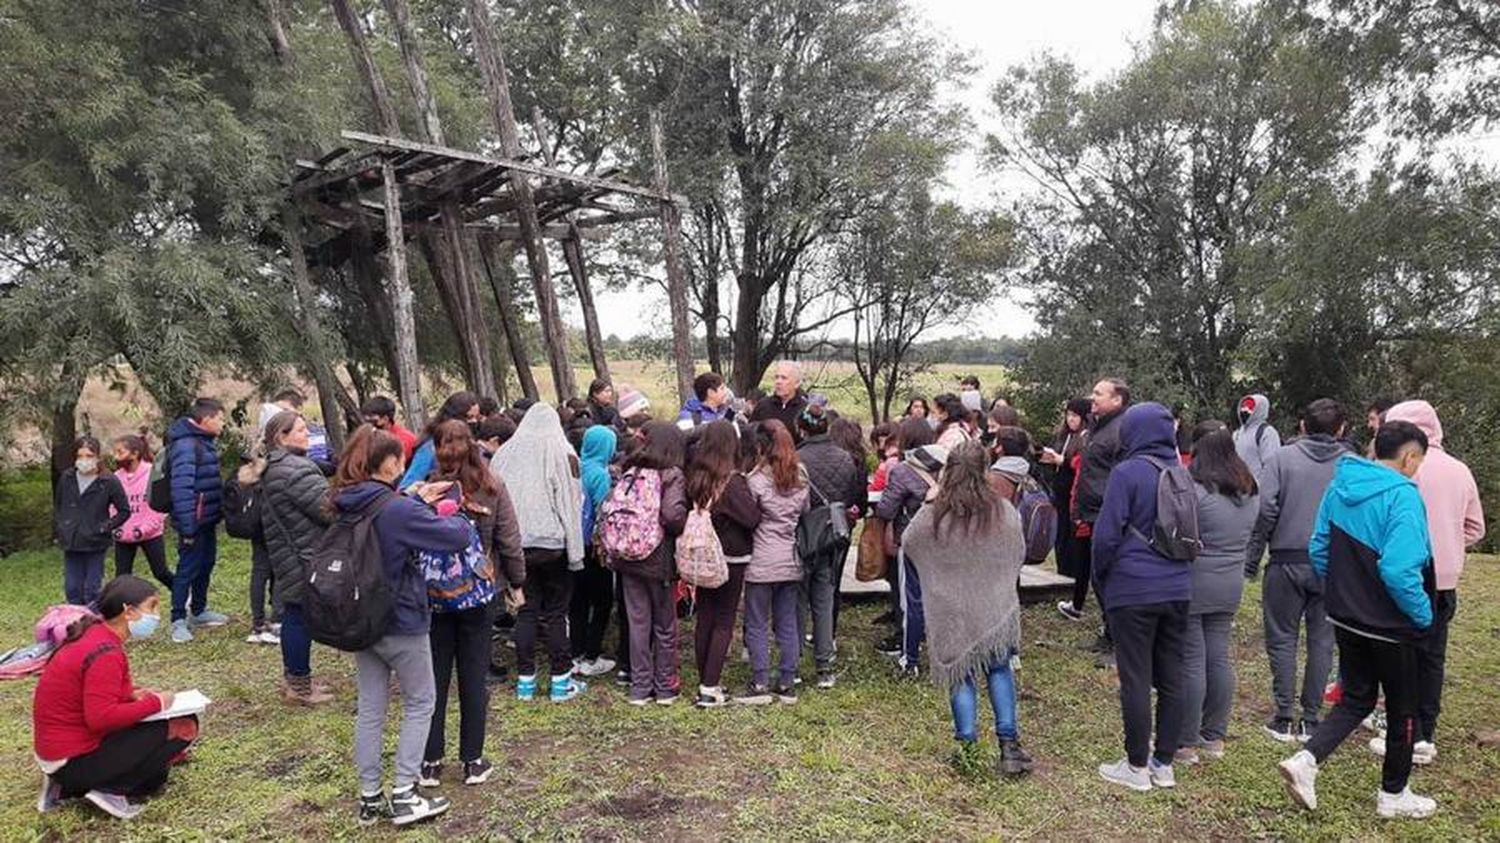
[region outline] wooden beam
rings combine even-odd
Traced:
[[[664,261],[667,279],[673,342],[673,354],[680,399],[684,404],[693,397],[693,363],[688,322],[687,284],[682,259],[679,207],[671,201],[662,201],[659,206],[664,238]],[[659,115],[653,111],[650,120],[655,188],[661,196],[670,196],[664,140]]]
[[[397,385],[409,429],[420,430],[425,426],[426,412],[421,396],[420,373],[417,356],[412,290],[408,276],[403,225],[400,210],[400,188],[394,167],[389,161],[382,166],[388,270],[386,281],[391,301],[394,320],[397,363],[400,377]]]
[[[687,197],[679,194],[669,194],[623,182],[574,173],[549,167],[532,164],[513,157],[502,158],[464,151],[454,148],[349,130],[340,132],[343,139],[387,148],[421,151],[504,168],[535,177],[556,179],[563,182],[597,188],[605,191],[684,205],[688,204]]]

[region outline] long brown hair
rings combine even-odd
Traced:
[[[296,410],[287,410],[275,414],[266,424],[262,446],[264,455],[269,455],[271,451],[279,447],[278,440],[292,431],[297,421],[304,417]]]
[[[940,474],[937,494],[932,503],[935,531],[940,531],[945,518],[950,515],[957,516],[965,533],[985,532],[1001,508],[1002,498],[988,482],[987,474],[989,462],[987,449],[976,440],[966,440],[952,449]]]
[[[399,439],[392,434],[367,424],[363,424],[351,435],[340,458],[335,474],[330,484],[330,499],[339,490],[372,479],[386,461],[392,457],[403,458],[404,449]]]
[[[758,452],[758,465],[765,468],[770,475],[778,494],[786,495],[802,488],[804,484],[800,469],[800,463],[792,437],[782,422],[772,419],[761,422],[756,429]]]
[[[737,466],[740,443],[733,423],[723,420],[711,422],[701,428],[686,470],[686,489],[689,499],[696,505],[710,507],[723,490]]]
[[[1253,473],[1237,452],[1230,432],[1222,422],[1205,421],[1194,429],[1192,451],[1193,459],[1189,472],[1195,481],[1206,488],[1210,492],[1232,498],[1258,494],[1258,488]]]
[[[494,494],[497,489],[494,477],[475,444],[470,428],[466,423],[458,420],[446,420],[437,425],[434,431],[436,479],[456,481],[466,497],[482,494],[487,496]]]

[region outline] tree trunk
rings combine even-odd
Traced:
[[[660,205],[661,219],[664,236],[664,256],[672,330],[674,360],[680,402],[685,403],[694,397],[693,384],[693,360],[688,322],[687,287],[681,253],[680,209],[671,200],[662,200]],[[659,114],[653,112],[650,119],[655,189],[664,195],[670,191],[664,142]]]
[[[380,270],[376,263],[372,234],[367,225],[361,220],[353,229],[353,235],[350,268],[362,300],[367,303],[375,320],[376,342],[391,385],[396,388],[401,382],[400,367],[398,361],[393,302],[387,288],[380,280]],[[361,326],[353,326],[356,331]]]
[[[400,125],[387,88],[367,44],[363,30],[350,5],[348,0],[328,0],[338,22],[346,35],[353,60],[371,94],[372,105],[381,133],[393,137],[403,137]]]
[[[513,246],[496,238],[480,237],[478,244],[480,256],[494,295],[503,330],[523,395],[531,401],[539,400],[539,392],[521,331],[520,319],[516,309],[512,292],[514,287]],[[492,262],[489,256],[492,249],[497,252],[496,259]]]
[[[567,349],[566,335],[550,273],[545,245],[542,239],[531,187],[522,173],[512,171],[511,182],[519,225],[535,290],[540,321],[559,404],[575,394],[573,375]],[[474,52],[480,68],[500,142],[502,155],[515,160],[523,156],[508,85],[508,77],[486,0],[466,0]]]
[[[285,67],[292,63],[292,55],[290,43],[286,33],[284,13],[281,0],[261,0],[262,8],[267,17],[267,36],[278,62]]]
[[[57,390],[53,394],[50,408],[51,426],[51,442],[50,473],[51,487],[54,492],[62,473],[72,466],[76,458],[74,443],[78,436],[76,412],[84,383],[84,379],[72,363],[64,363]],[[169,409],[163,407],[164,415],[170,413]],[[170,416],[165,421],[170,422]]]
[[[388,265],[386,279],[389,297],[392,303],[398,374],[398,391],[409,429],[418,430],[425,426],[426,412],[422,401],[413,312],[413,294],[407,272],[404,229],[400,208],[400,190],[394,167],[390,161],[383,161],[382,168],[384,192],[383,199],[387,238],[386,254]]]
[[[732,348],[735,392],[744,395],[748,390],[759,386],[766,367],[761,363],[758,339],[759,324],[758,313],[761,297],[753,287],[759,280],[741,273],[737,280],[738,292]]]
[[[283,209],[282,233],[288,252],[297,313],[309,357],[309,363],[319,395],[319,401],[331,445],[335,453],[343,451],[346,426],[341,422],[338,395],[342,390],[335,378],[321,325],[316,312],[317,294],[309,276],[301,236],[302,224],[299,211],[291,204]]]
[[[422,127],[428,141],[438,145],[446,145],[444,133],[431,90],[415,29],[413,25],[407,0],[384,0],[385,9],[392,20],[410,87],[422,118]]]
[[[573,216],[570,212],[563,219],[568,228],[568,235],[562,242],[562,249],[579,301],[584,321],[586,343],[596,378],[606,381],[611,380],[598,319],[597,310],[587,272],[580,233]],[[532,114],[533,126],[546,166],[555,168],[557,164],[551,145],[547,143],[543,130],[543,117],[539,108],[534,107]]]

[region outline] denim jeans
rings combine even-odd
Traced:
[[[171,604],[171,620],[175,622],[188,617],[187,607],[191,601],[193,615],[200,614],[208,609],[208,589],[217,554],[217,523],[203,525],[189,546],[179,538],[179,559],[177,572],[174,577]]]
[[[76,605],[89,605],[96,600],[101,590],[104,570],[105,550],[97,551],[65,551],[64,556],[64,580],[65,596],[68,603]]]
[[[998,657],[986,668],[988,692],[994,714],[996,735],[1002,740],[1018,740],[1017,709],[1016,689],[1010,663],[1010,652]],[[967,742],[977,741],[977,721],[978,711],[976,678],[973,674],[952,689],[950,702],[954,723],[956,740]]]
[[[282,623],[280,638],[284,669],[287,675],[300,677],[311,675],[310,658],[312,641],[304,623],[300,604],[287,603],[283,606]]]

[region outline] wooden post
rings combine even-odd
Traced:
[[[567,351],[566,335],[550,273],[546,248],[542,239],[531,188],[524,174],[513,170],[510,177],[521,232],[536,295],[540,321],[559,404],[575,394],[573,375]],[[521,158],[522,150],[508,85],[508,76],[500,51],[487,0],[467,0],[466,4],[474,52],[480,68],[504,157]]]
[[[337,382],[316,310],[316,292],[310,278],[301,237],[302,224],[299,210],[289,202],[283,209],[283,238],[287,248],[298,317],[319,396],[319,401],[331,446],[335,453],[342,451],[345,439],[346,426],[338,399],[339,386]]]
[[[693,397],[693,360],[688,322],[687,286],[682,260],[680,209],[668,198],[659,201],[664,238],[664,256],[672,329],[674,361],[680,400],[685,403]],[[670,194],[664,141],[659,114],[653,111],[650,120],[654,170],[654,188],[664,196]]]
[[[397,363],[399,374],[398,390],[409,429],[418,430],[425,427],[426,413],[421,394],[420,374],[417,355],[413,306],[413,294],[407,271],[404,228],[400,208],[400,188],[394,167],[389,160],[382,160],[384,218],[386,223],[388,269],[386,279],[389,297],[393,305]]]
[[[494,396],[497,388],[489,342],[489,331],[480,306],[476,274],[467,254],[469,236],[462,228],[462,213],[456,198],[450,197],[440,204],[441,242],[429,244],[440,263],[438,283],[446,286],[445,304],[450,304],[450,320],[454,323],[470,388],[482,396]],[[384,0],[385,8],[393,23],[408,82],[421,117],[420,125],[426,141],[438,145],[446,145],[445,135],[432,92],[407,0]]]
[[[584,320],[586,343],[596,378],[609,381],[610,375],[601,332],[599,327],[597,310],[587,272],[580,233],[571,211],[563,218],[567,229],[567,235],[562,241],[562,250],[578,297]],[[532,121],[545,164],[551,168],[556,168],[555,155],[545,136],[543,116],[539,107],[533,107]]]
[[[516,369],[519,384],[525,397],[533,401],[539,400],[539,392],[521,331],[520,318],[516,311],[513,293],[514,271],[513,265],[514,255],[513,247],[495,237],[481,235],[478,240],[479,253],[494,296],[509,350]],[[493,266],[489,256],[492,249],[497,253],[496,261],[500,266]]]

